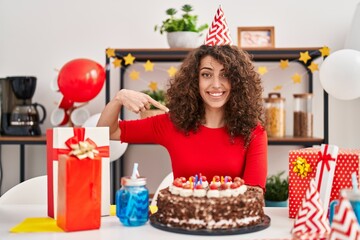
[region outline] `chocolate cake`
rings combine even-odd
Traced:
[[[154,216],[158,222],[165,225],[165,226],[190,230],[196,230],[205,229],[209,230],[230,229],[256,225],[262,222],[265,215],[263,209],[264,203],[263,194],[260,189],[245,186],[242,182],[238,180],[233,182],[222,183],[214,181],[208,186],[206,181],[195,186],[189,187],[189,182],[187,181],[180,184],[180,180],[175,179],[173,185],[168,188],[161,190],[158,195],[157,202],[158,211]]]

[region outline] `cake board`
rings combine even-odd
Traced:
[[[270,225],[271,220],[269,216],[265,215],[261,223],[251,226],[247,226],[238,228],[230,229],[219,229],[211,230],[205,229],[195,230],[191,230],[174,227],[170,227],[157,221],[156,218],[156,214],[150,216],[150,225],[158,229],[165,231],[176,233],[194,235],[205,235],[209,236],[230,235],[242,234],[260,231],[265,229],[269,227]]]

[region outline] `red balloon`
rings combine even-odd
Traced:
[[[104,69],[101,65],[94,61],[87,59],[75,59],[65,64],[61,69],[58,76],[58,83],[59,89],[66,99],[71,100],[75,102],[85,102],[89,101],[95,97],[101,90],[103,86],[105,79],[105,73]]]

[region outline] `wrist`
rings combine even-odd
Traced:
[[[114,101],[121,105],[123,105],[123,100],[122,102],[123,97],[122,97],[124,93],[126,90],[127,89],[120,89],[122,90],[118,91],[113,100]]]

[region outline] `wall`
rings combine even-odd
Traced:
[[[68,0],[58,1],[34,0],[0,0],[0,77],[16,75],[35,75],[39,80],[33,101],[45,104],[49,116],[62,96],[58,93],[51,90],[50,85],[52,81],[56,80],[57,72],[66,62],[76,58],[89,58],[103,64],[105,60],[105,49],[109,47],[114,48],[167,48],[166,36],[153,32],[153,27],[165,18],[165,10],[170,7],[179,7],[191,1],[174,1],[156,0],[148,1],[134,0],[130,1],[116,0],[84,0],[72,1]],[[275,26],[275,43],[277,47],[321,47],[326,44],[334,51],[342,48],[358,0],[339,1],[311,0],[295,1],[279,0],[275,1],[257,0],[252,1],[224,0],[221,1],[234,42],[237,42],[237,26]],[[357,110],[360,100],[342,101],[330,97],[330,143],[345,147],[359,147],[360,114]],[[167,152],[159,147],[159,152],[146,148],[130,147],[126,154],[126,171],[128,172],[134,161],[144,160],[143,174],[148,175],[152,191],[170,169]],[[3,146],[1,156],[4,169],[4,181],[1,191],[5,191],[18,182],[19,177],[18,146]],[[26,178],[46,173],[44,146],[27,146],[26,151]],[[191,2],[200,21],[210,23],[220,2],[214,1],[199,0]],[[289,147],[270,146],[270,173],[287,168],[287,156]],[[100,112],[105,102],[104,90],[86,106],[92,114]],[[116,79],[112,79],[111,93],[112,97],[119,87]],[[320,93],[322,89],[315,73],[315,93]],[[46,128],[52,127],[48,116],[42,128],[44,132]],[[319,102],[314,102],[315,112],[323,112]],[[321,119],[316,124],[316,132],[322,133]]]

